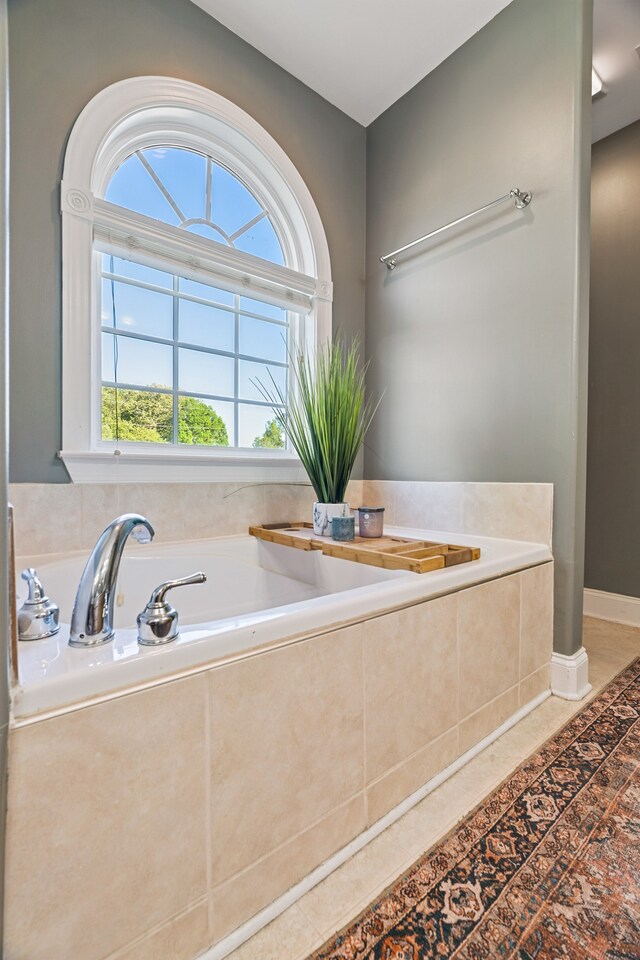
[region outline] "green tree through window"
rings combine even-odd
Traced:
[[[227,429],[223,419],[204,401],[191,397],[179,397],[178,402],[178,442],[199,445],[212,445],[229,446],[229,439]]]
[[[284,448],[284,440],[283,431],[274,418],[266,423],[264,434],[255,438],[252,445],[255,448],[259,447],[266,448]]]
[[[171,443],[173,436],[173,398],[169,394],[123,389],[118,390],[117,409],[118,427],[116,431],[116,389],[112,387],[102,387],[102,439],[117,439],[135,441]],[[227,428],[222,418],[206,402],[190,397],[180,397],[178,401],[178,442],[191,444],[225,446],[229,445]]]

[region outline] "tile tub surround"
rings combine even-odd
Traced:
[[[499,725],[506,712],[548,688],[548,664],[551,654],[551,562],[366,621],[271,649],[56,716],[11,728],[7,861],[6,951],[13,960],[138,960],[182,941],[194,955],[220,940],[295,884]],[[489,657],[513,662],[482,688],[483,662]],[[492,631],[477,627],[482,618],[491,618]]]
[[[82,549],[91,550],[101,532],[112,519],[125,512],[136,512],[148,517],[156,531],[155,542],[179,541],[244,534],[250,524],[311,519],[315,495],[311,486],[297,484],[224,482],[184,483],[104,484],[44,484],[10,483],[9,498],[14,507],[16,554],[48,554]],[[347,500],[353,508],[362,503],[362,481],[350,481],[347,493]]]
[[[401,527],[423,526],[430,529],[455,531],[483,536],[520,540],[552,545],[553,484],[541,483],[434,482],[410,481],[374,481],[364,480],[362,494],[364,504],[385,506],[385,523]]]
[[[341,866],[228,956],[228,960],[305,960],[339,930],[351,922],[388,887],[518,767],[523,760],[535,751],[584,705],[585,701],[577,702],[550,697],[488,746]],[[584,645],[588,652],[594,690],[589,699],[632,660],[640,655],[640,630],[587,618],[585,622]],[[215,960],[214,951],[210,951],[201,960]]]
[[[63,552],[78,549],[91,549],[106,524],[120,513],[137,511],[149,517],[155,527],[158,542],[244,534],[249,524],[310,518],[315,497],[312,487],[289,484],[212,483],[104,484],[10,484],[10,499],[16,511],[16,551],[18,555]],[[352,508],[362,504],[384,506],[386,526],[417,527],[541,543],[551,545],[553,486],[549,484],[380,481],[352,481],[346,495]]]

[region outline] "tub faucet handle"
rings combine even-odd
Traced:
[[[21,578],[27,582],[28,588],[28,597],[18,612],[18,636],[20,640],[34,640],[43,639],[59,633],[59,607],[46,595],[42,584],[34,568],[27,568],[21,572]]]
[[[145,610],[137,616],[138,636],[138,643],[142,645],[151,646],[159,645],[170,642],[178,636],[179,631],[178,612],[165,599],[166,593],[175,587],[206,582],[206,576],[202,571],[187,577],[164,582],[153,590]]]

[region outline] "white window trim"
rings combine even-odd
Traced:
[[[117,82],[94,97],[78,117],[67,146],[61,190],[62,234],[63,384],[63,450],[59,453],[74,482],[209,480],[301,481],[305,476],[298,459],[290,451],[163,447],[144,444],[122,444],[119,451],[99,443],[94,434],[99,327],[96,312],[93,260],[95,247],[154,265],[163,261],[184,264],[184,274],[192,279],[223,283],[228,288],[260,298],[261,293],[295,311],[309,315],[316,346],[330,339],[333,292],[328,244],[317,207],[299,172],[275,140],[242,109],[206,88],[181,80],[164,77],[137,77]],[[221,245],[212,253],[211,244],[196,236],[100,200],[117,166],[133,151],[162,141],[212,154],[240,174],[271,216],[289,265],[266,264],[256,276],[254,257]]]

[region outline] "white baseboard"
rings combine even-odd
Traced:
[[[588,588],[584,588],[584,615],[628,625],[640,627],[640,598],[610,593]]]
[[[320,865],[297,884],[204,953],[199,955],[198,960],[222,960],[304,896],[310,890],[317,885],[407,812],[513,726],[536,708],[550,696],[550,691],[546,690],[516,712],[499,727],[399,804],[383,817]]]
[[[572,655],[568,656],[553,652],[551,660],[551,690],[554,695],[564,699],[577,701],[582,699],[593,689],[588,681],[589,664],[586,650],[582,647]]]

